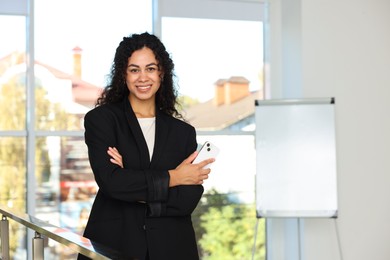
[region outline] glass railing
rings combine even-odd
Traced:
[[[63,228],[56,226],[25,213],[18,212],[6,206],[0,205],[0,214],[2,214],[1,226],[0,230],[1,236],[1,252],[0,259],[5,260],[11,259],[10,254],[9,242],[10,238],[9,229],[9,218],[29,229],[35,231],[35,235],[32,240],[32,260],[39,260],[44,259],[44,237],[51,239],[67,247],[77,253],[84,255],[93,259],[125,259],[117,251],[113,250],[82,236]]]

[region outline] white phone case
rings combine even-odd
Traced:
[[[204,160],[211,158],[216,158],[219,153],[219,148],[210,142],[206,141],[202,146],[196,158],[194,159],[193,163],[198,163]],[[204,167],[205,168],[209,168],[210,164],[209,164]]]

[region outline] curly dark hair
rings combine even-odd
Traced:
[[[109,77],[109,82],[96,102],[96,106],[120,102],[130,94],[125,80],[126,76],[126,71],[128,64],[128,58],[136,51],[146,47],[152,50],[159,64],[160,69],[163,73],[163,77],[161,81],[161,85],[156,94],[156,107],[166,114],[177,117],[182,118],[182,116],[175,107],[178,105],[177,97],[178,95],[174,83],[173,77],[175,76],[173,71],[174,65],[172,60],[164,45],[157,36],[145,32],[140,34],[133,34],[129,37],[124,37],[117,48]]]

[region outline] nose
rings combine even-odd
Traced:
[[[147,74],[145,70],[141,70],[139,74],[139,80],[142,81],[146,81],[148,78]]]

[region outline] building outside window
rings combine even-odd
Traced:
[[[256,218],[254,202],[255,194],[254,99],[263,99],[262,78],[262,22],[174,18],[164,17],[162,21],[161,38],[171,53],[175,63],[183,116],[197,128],[199,146],[205,141],[211,141],[221,148],[221,152],[212,168],[212,173],[205,186],[206,192],[193,217],[202,259],[248,259],[252,252]],[[106,76],[109,72],[115,49],[122,37],[135,32],[152,31],[152,1],[135,1],[116,0],[114,6],[112,1],[62,1],[36,0],[34,18],[34,66],[35,78],[34,82],[35,170],[35,216],[82,235],[97,187],[90,168],[83,136],[83,115],[94,107],[95,102],[106,82]],[[0,34],[8,36],[0,48],[0,105],[2,113],[0,120],[0,180],[1,184],[0,203],[24,211],[26,207],[28,183],[26,178],[27,130],[27,99],[26,80],[28,73],[26,62],[26,16],[0,16]],[[25,229],[13,224],[11,234],[11,246],[14,259],[26,259]],[[53,241],[47,241],[45,255],[54,259],[71,259],[75,253]],[[256,260],[264,258],[264,225],[260,225],[256,247]],[[140,11],[128,16],[128,11],[135,8]],[[214,242],[220,249],[211,246]]]

